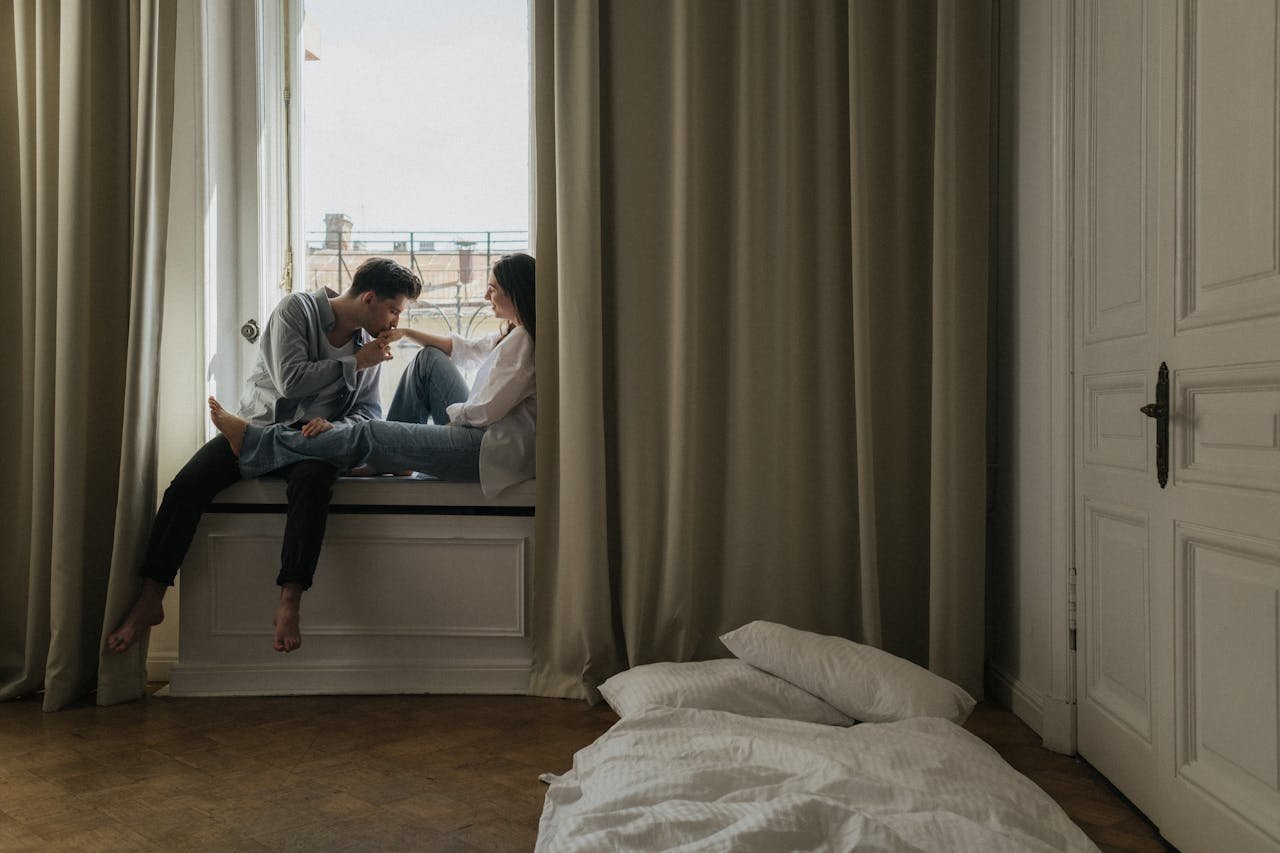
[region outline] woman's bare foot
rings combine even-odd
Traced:
[[[301,646],[300,626],[300,603],[302,588],[298,583],[287,583],[281,586],[280,599],[273,624],[275,628],[273,646],[277,651],[289,653]]]
[[[228,441],[235,457],[238,458],[242,447],[248,422],[224,409],[214,397],[209,397],[208,402],[212,423]]]
[[[167,586],[146,577],[138,596],[126,617],[108,638],[106,644],[107,650],[113,653],[121,653],[130,648],[149,627],[160,624],[164,617],[162,602]]]

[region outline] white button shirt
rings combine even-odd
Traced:
[[[468,400],[446,407],[451,424],[485,428],[480,453],[480,477],[482,492],[492,498],[509,486],[534,477],[536,408],[534,341],[522,326],[517,326],[503,338],[498,331],[479,339],[467,339],[453,334],[451,357],[463,371],[478,362],[479,366]]]

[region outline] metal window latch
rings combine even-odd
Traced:
[[[1166,488],[1168,473],[1169,419],[1170,415],[1169,394],[1169,377],[1167,364],[1162,362],[1159,368],[1156,389],[1156,401],[1140,407],[1141,413],[1156,420],[1156,458],[1158,482],[1161,488]]]
[[[243,324],[240,330],[241,335],[250,343],[256,343],[260,335],[260,329],[256,319],[251,318]]]

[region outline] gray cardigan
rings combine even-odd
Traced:
[[[239,415],[255,425],[294,424],[320,417],[337,424],[382,419],[379,397],[380,365],[357,372],[354,354],[335,359],[329,356],[325,334],[337,323],[327,290],[316,292],[296,292],[284,297],[272,313],[261,336],[258,356],[240,404]],[[356,351],[373,337],[360,328],[353,337]],[[319,397],[328,397],[331,405],[315,405]],[[338,385],[336,396],[320,394]]]

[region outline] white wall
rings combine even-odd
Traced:
[[[1055,666],[1065,671],[1066,637],[1055,637],[1054,631],[1065,633],[1065,615],[1055,611],[1065,605],[1065,578],[1055,578],[1055,571],[1065,571],[1067,555],[1053,551],[1068,547],[1054,521],[1061,505],[1052,492],[1063,487],[1052,465],[1065,434],[1055,423],[1054,395],[1063,385],[1055,373],[1064,367],[1055,357],[1055,321],[1061,329],[1068,318],[1056,316],[1055,288],[1062,289],[1062,274],[1053,261],[1060,244],[1053,231],[1066,223],[1054,217],[1062,195],[1054,196],[1055,108],[1054,87],[1063,85],[1054,76],[1055,5],[1054,0],[1006,0],[999,5],[998,217],[997,274],[993,295],[992,336],[995,445],[993,452],[994,501],[989,543],[987,639],[990,695],[1045,736],[1046,715],[1056,721],[1067,698],[1062,685],[1055,683]]]

